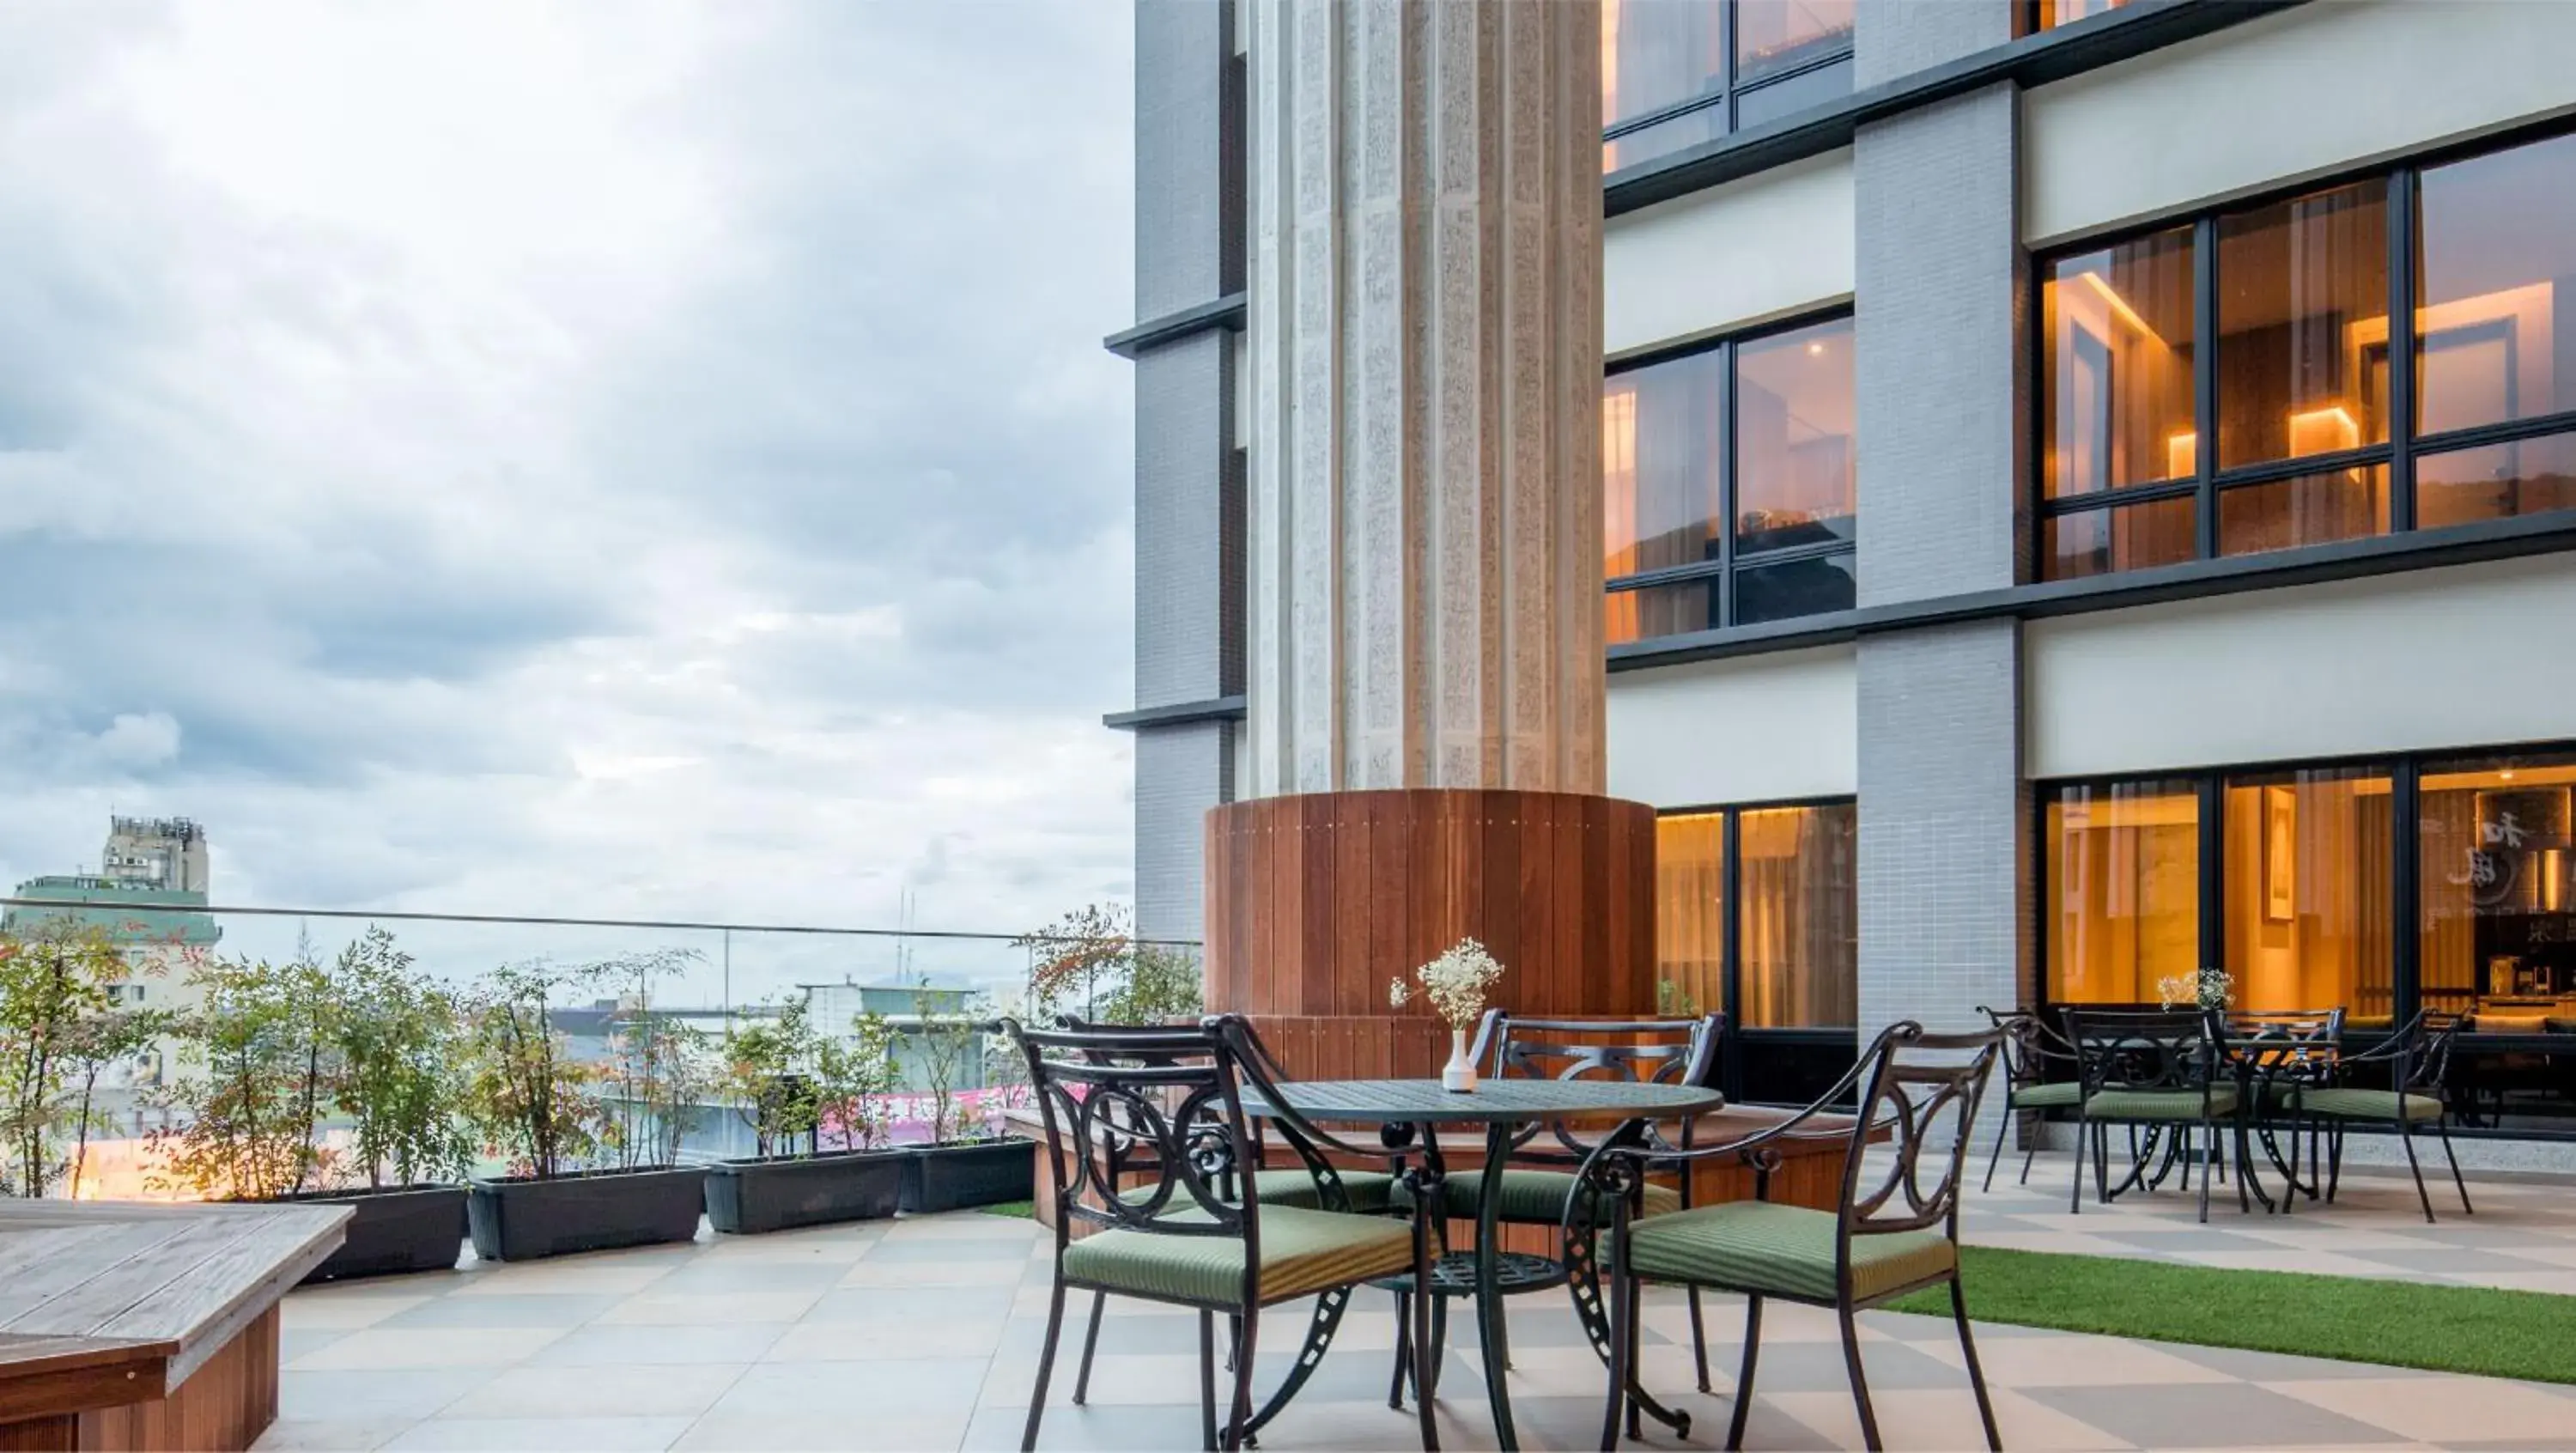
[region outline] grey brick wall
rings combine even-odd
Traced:
[[[1232,5],[1211,0],[1138,0],[1135,15],[1135,197],[1136,319],[1140,321],[1203,303],[1225,291],[1227,258],[1240,256],[1240,238],[1229,237],[1225,173],[1231,168],[1227,144],[1236,137],[1239,118],[1225,115],[1232,63]],[[1240,232],[1238,202],[1231,231]]]
[[[1866,88],[2012,40],[2016,0],[1860,0],[1855,16],[1855,63],[1857,84]]]
[[[1136,706],[1149,707],[1200,701],[1225,694],[1231,650],[1234,676],[1240,678],[1239,605],[1226,597],[1241,594],[1226,559],[1227,516],[1240,517],[1240,467],[1233,448],[1230,392],[1233,352],[1230,334],[1207,332],[1144,353],[1135,363],[1135,592]]]
[[[1136,920],[1141,936],[1162,939],[1198,939],[1203,927],[1203,821],[1208,809],[1233,798],[1233,724],[1211,721],[1139,733],[1136,746],[1135,836]]]

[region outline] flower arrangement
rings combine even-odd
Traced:
[[[2204,967],[2193,973],[2168,976],[2159,980],[2157,986],[2161,1007],[2168,1010],[2184,1007],[2196,1007],[2215,1010],[2226,1008],[2232,994],[2232,977],[2222,968]]]
[[[1487,989],[1503,975],[1504,967],[1476,940],[1468,937],[1413,973],[1420,986],[1417,991],[1401,976],[1390,981],[1390,1005],[1402,1009],[1418,994],[1427,999],[1436,1013],[1456,1032],[1472,1027],[1484,1013]]]

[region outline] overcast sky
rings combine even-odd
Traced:
[[[0,3],[0,879],[94,865],[110,811],[190,814],[209,827],[218,902],[889,925],[907,887],[925,926],[1016,929],[1129,887],[1129,744],[1097,721],[1131,700],[1128,372],[1097,340],[1130,321],[1130,9],[1110,1],[700,0],[700,4],[211,0],[171,6]]]

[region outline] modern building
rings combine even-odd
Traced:
[[[2220,965],[2250,1008],[2344,1005],[2363,1034],[2431,1008],[2472,1014],[2458,1073],[2486,1132],[2529,1137],[2576,1126],[2576,695],[2551,643],[2576,590],[2576,323],[2557,327],[2558,290],[2576,264],[2576,6],[2481,0],[1599,0],[1602,657],[1607,791],[1657,808],[1656,959],[1670,998],[1730,1011],[1738,1094],[1795,1099],[1848,1065],[1859,1035],[1901,1016],[1957,1025],[1983,1005],[2154,1002],[2160,980]],[[1256,384],[1309,324],[1272,256],[1280,188],[1364,208],[1381,133],[1402,196],[1463,114],[1367,116],[1385,74],[1441,76],[1446,8],[1417,26],[1353,20],[1342,44],[1264,58],[1262,37],[1303,36],[1294,0],[1137,4],[1137,323],[1108,342],[1137,367],[1137,702],[1109,721],[1135,733],[1138,931],[1188,939],[1203,931],[1202,818],[1259,785],[1264,440],[1289,448]],[[1318,264],[1359,313],[1384,261],[1356,222]],[[1295,169],[1316,136],[1342,136],[1330,166]]]
[[[111,817],[111,831],[101,857],[101,876],[159,889],[205,894],[209,891],[210,879],[206,835],[201,825],[188,818],[139,818],[120,816]]]

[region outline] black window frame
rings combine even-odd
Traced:
[[[1695,1004],[1693,1013],[1722,1009],[1726,1020],[1721,1045],[1721,1090],[1731,1102],[1780,1105],[1806,1104],[1858,1060],[1858,1026],[1746,1027],[1741,1019],[1743,905],[1741,819],[1746,812],[1801,808],[1850,807],[1857,813],[1858,795],[1848,793],[1656,808],[1656,818],[1720,816],[1721,890],[1719,977],[1720,1004]],[[1806,1062],[1792,1084],[1784,1088],[1775,1077],[1747,1076],[1751,1060],[1777,1061],[1792,1057]],[[1859,888],[1856,851],[1851,889],[1856,925]]]
[[[2575,134],[2576,125],[2563,119],[2274,188],[2213,208],[2190,210],[2059,244],[2032,255],[2027,312],[2031,459],[2024,495],[2030,506],[2029,577],[2038,584],[2113,578],[2184,562],[2172,561],[2080,575],[2052,576],[2046,533],[2054,522],[2180,499],[2194,501],[2193,562],[2247,558],[2288,558],[2369,539],[2448,534],[2493,522],[2481,521],[2425,528],[2418,525],[2416,459],[2576,432],[2576,409],[2426,434],[2416,432],[2415,361],[2423,340],[2417,329],[2418,179],[2428,169]],[[2291,200],[2371,181],[2384,182],[2388,257],[2388,440],[2356,448],[2277,459],[2223,469],[2218,466],[2220,223]],[[2188,226],[2192,245],[2194,471],[2186,477],[2051,499],[2045,493],[2054,419],[2038,402],[2044,395],[2049,362],[2045,295],[2058,261]],[[2229,555],[2220,552],[2220,505],[2224,494],[2342,469],[2387,469],[2390,514],[2386,531]]]
[[[2576,737],[2182,767],[2033,779],[2029,805],[2029,893],[2033,895],[2033,953],[2023,1000],[2054,1021],[2067,1006],[2051,998],[2049,984],[2052,905],[2045,901],[2049,852],[2047,812],[2062,790],[2152,780],[2190,782],[2197,793],[2197,963],[2211,966],[2225,963],[2225,784],[2230,777],[2310,770],[2363,769],[2385,772],[2390,784],[2390,966],[2393,1026],[2405,1026],[2422,1007],[2421,923],[2422,781],[2426,768],[2482,757],[2576,755]],[[2562,1057],[2576,1056],[2576,1036],[2477,1032],[2458,1036],[2462,1054],[2539,1053]],[[2453,1124],[2454,1133],[2465,1137],[2576,1142],[2576,1119],[2564,1130]],[[2389,1031],[2373,1029],[2347,1031],[2347,1048],[2363,1051],[2385,1040]]]
[[[1857,550],[1861,511],[1855,498],[1851,536],[1743,552],[1738,549],[1738,351],[1745,346],[1824,324],[1852,321],[1855,310],[1847,305],[1807,313],[1717,338],[1626,357],[1605,368],[1604,383],[1623,374],[1682,360],[1718,355],[1722,379],[1717,433],[1720,477],[1716,558],[1604,577],[1604,596],[1670,585],[1709,581],[1717,598],[1716,624],[1700,629],[1730,629],[1738,626],[1737,583],[1743,571],[1811,561],[1851,557],[1857,593]],[[1800,620],[1833,612],[1821,611],[1772,618],[1762,624]],[[1679,631],[1672,636],[1639,636],[1634,645],[1692,633]],[[1857,398],[1857,352],[1854,348],[1854,393]]]
[[[1744,129],[1741,117],[1743,99],[1839,65],[1853,65],[1854,47],[1848,32],[1842,44],[1790,67],[1760,75],[1748,83],[1738,75],[1737,30],[1738,0],[1705,0],[1720,12],[1720,54],[1724,57],[1725,75],[1717,86],[1656,108],[1603,124],[1604,147],[1677,119],[1716,110],[1723,121],[1715,139],[1731,136]],[[1625,170],[1655,158],[1623,160],[1618,169]],[[1674,146],[1666,152],[1683,150],[1684,146]],[[1612,170],[1605,161],[1604,172]]]

